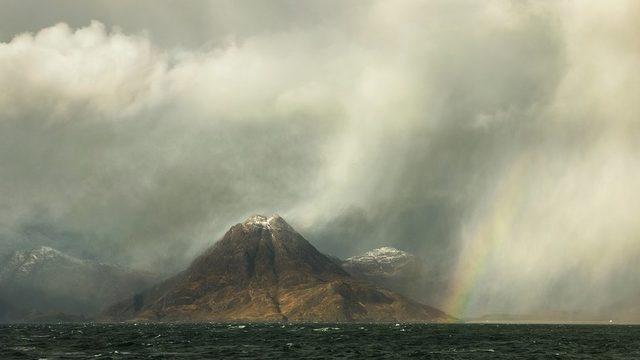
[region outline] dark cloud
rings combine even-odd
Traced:
[[[211,1],[126,3],[58,1],[46,3],[5,0],[0,25],[0,175],[0,251],[39,245],[53,246],[79,256],[151,269],[178,270],[232,224],[253,213],[281,213],[322,250],[344,258],[381,245],[395,246],[421,255],[435,280],[425,285],[444,306],[448,295],[469,297],[464,313],[545,311],[557,304],[587,312],[637,314],[632,305],[639,287],[628,285],[638,272],[629,266],[638,255],[636,208],[640,179],[637,142],[638,84],[637,5],[621,0],[614,5],[495,1],[305,2]],[[456,291],[465,280],[476,285]]]

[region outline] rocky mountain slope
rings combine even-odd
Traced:
[[[142,290],[159,280],[156,276],[121,267],[75,258],[52,248],[43,246],[27,251],[17,251],[0,266],[0,319],[5,321],[38,318],[49,314],[82,315],[89,316],[96,315],[108,305]]]
[[[382,247],[367,252],[361,255],[355,256],[348,258],[342,262],[342,267],[354,277],[389,289],[410,297],[415,296],[415,291],[425,274],[420,260],[412,254],[392,247]]]
[[[396,293],[353,278],[342,267],[319,252],[277,214],[269,218],[257,215],[231,227],[223,238],[193,262],[188,269],[150,289],[111,307],[104,315],[104,320],[201,321],[244,321],[263,322],[278,321],[301,322],[343,322],[352,321],[375,322],[424,322],[447,321],[451,318],[437,309],[410,300]]]

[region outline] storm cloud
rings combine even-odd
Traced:
[[[144,2],[49,2],[32,18],[33,1],[3,1],[0,23],[0,252],[45,244],[76,255],[158,271],[177,271],[231,226],[253,213],[280,213],[322,251],[344,258],[384,244],[411,251],[423,258],[432,274],[442,280],[438,288],[429,288],[424,299],[468,317],[485,313],[565,311],[640,319],[639,297],[640,220],[640,131],[640,5],[633,1],[598,2],[426,1],[310,2],[278,1]]]

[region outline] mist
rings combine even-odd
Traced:
[[[15,0],[1,2],[0,33],[0,254],[44,244],[78,256],[154,271],[176,272],[218,239],[228,227],[255,213],[279,213],[322,252],[345,258],[387,244],[419,255],[440,286],[425,289],[425,300],[462,318],[497,313],[571,312],[590,318],[639,319],[640,206],[640,4],[633,1],[530,2],[486,1],[253,2],[249,1],[136,2],[134,11],[119,3],[59,1],[43,4],[38,16],[30,17],[31,2]]]

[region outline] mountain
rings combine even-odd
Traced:
[[[147,287],[159,280],[156,276],[122,267],[95,262],[76,258],[49,247],[42,246],[28,251],[16,251],[0,268],[0,320],[9,321],[19,321],[27,319],[51,318],[51,313],[68,318],[73,315],[95,316],[107,306]]]
[[[410,300],[396,293],[353,278],[341,266],[318,251],[278,215],[268,217],[256,215],[230,228],[223,238],[197,258],[188,269],[156,286],[110,308],[104,315],[105,320],[197,321],[300,322],[346,322],[351,321],[374,322],[423,322],[446,321],[452,319],[439,310]]]
[[[417,257],[410,253],[391,247],[382,247],[367,252],[361,255],[355,256],[348,258],[342,262],[342,267],[354,277],[389,289],[410,297],[416,296],[415,291],[418,287],[419,283],[425,276],[421,262]]]

